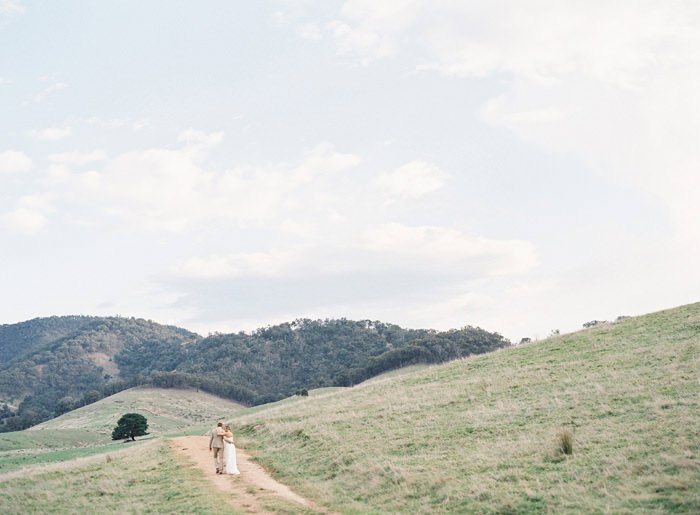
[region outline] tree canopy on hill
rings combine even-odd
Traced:
[[[22,356],[37,349],[44,344],[52,342],[75,333],[83,327],[97,319],[94,317],[82,316],[44,317],[16,324],[6,324],[0,325],[0,365]]]
[[[273,401],[292,395],[298,390],[328,386],[350,386],[386,371],[417,363],[438,363],[508,346],[510,342],[498,334],[471,327],[443,332],[405,329],[396,325],[370,321],[332,320],[302,320],[259,329],[251,334],[242,333],[210,336],[181,349],[182,360],[173,371],[162,368],[156,372],[155,364],[143,361],[135,362],[128,371],[131,375],[151,373],[153,384],[164,387],[181,386],[193,386],[249,405]],[[120,367],[125,363],[117,356]]]
[[[22,429],[132,386],[147,384],[163,387],[194,387],[248,405],[260,404],[284,398],[302,390],[327,386],[351,386],[383,372],[417,363],[438,363],[509,346],[510,342],[498,334],[471,327],[442,332],[422,329],[406,329],[377,321],[327,320],[300,320],[259,329],[253,333],[215,334],[204,339],[185,330],[136,319],[114,318],[95,318],[71,334],[46,343],[7,364],[0,364],[0,402],[18,400],[18,410],[4,408],[0,413],[0,431]],[[103,368],[109,362],[110,374]]]

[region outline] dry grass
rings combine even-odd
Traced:
[[[252,412],[241,412],[233,418],[241,444],[258,453],[260,460],[282,480],[320,503],[346,513],[583,512],[700,512],[700,303],[567,335],[343,390],[292,400]],[[551,439],[562,426],[576,436],[576,452],[563,460],[553,457]]]
[[[204,480],[190,465],[173,455],[162,442],[154,442],[140,446],[138,453],[110,455],[110,461],[103,455],[99,461],[83,462],[69,462],[44,473],[30,473],[0,482],[0,492],[3,514],[47,513],[158,513],[209,514],[237,513],[226,502],[225,498],[209,485]]]

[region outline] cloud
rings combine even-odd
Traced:
[[[172,269],[174,276],[193,279],[220,279],[247,280],[256,278],[289,280],[305,277],[339,277],[354,275],[430,277],[438,284],[445,280],[461,279],[487,275],[495,276],[521,273],[530,270],[539,263],[532,243],[520,240],[498,240],[468,236],[454,229],[432,226],[408,226],[397,223],[364,226],[355,236],[348,234],[340,244],[326,241],[266,251],[236,253],[229,255],[214,254],[207,257],[192,257]]]
[[[27,234],[33,234],[38,232],[45,226],[47,219],[41,211],[20,207],[10,212],[0,215],[0,220],[3,225],[16,232]]]
[[[9,173],[14,173],[28,171],[32,166],[32,160],[27,155],[20,151],[8,150],[0,153],[0,174]]]
[[[68,85],[62,82],[58,82],[49,86],[41,91],[34,97],[34,102],[39,103],[45,101],[48,97],[59,91],[68,87]]]
[[[547,107],[536,109],[532,109],[525,111],[515,111],[507,107],[508,99],[508,95],[500,95],[489,100],[482,108],[480,112],[481,117],[489,124],[514,127],[517,126],[531,130],[530,125],[535,124],[560,122],[566,119],[568,112],[562,109],[554,107]]]
[[[285,163],[254,165],[242,164],[227,170],[212,170],[208,164],[208,155],[223,139],[223,133],[207,133],[190,129],[179,134],[180,149],[154,148],[126,153],[109,158],[100,152],[55,154],[51,156],[50,181],[71,191],[66,193],[77,203],[91,203],[91,208],[108,215],[112,219],[126,222],[131,228],[139,230],[177,232],[215,226],[241,227],[277,225],[290,218],[290,213],[322,209],[331,201],[322,199],[321,191],[332,176],[356,166],[360,161],[356,155],[337,152],[330,144],[320,144],[306,151],[295,166]],[[103,161],[100,166],[86,173],[75,174],[68,167]],[[316,182],[318,188],[305,188],[311,182]]]
[[[177,140],[185,145],[181,151],[192,154],[196,158],[204,158],[217,146],[223,141],[224,133],[222,132],[207,133],[202,131],[198,131],[190,128],[180,133]]]
[[[301,262],[300,255],[293,251],[284,251],[274,250],[269,252],[261,252],[241,253],[229,256],[213,255],[205,258],[195,257],[188,259],[181,265],[173,269],[174,274],[181,277],[212,279],[226,279],[250,277],[280,277],[290,272],[294,266],[298,266]]]
[[[365,248],[392,262],[392,266],[408,267],[417,270],[442,270],[448,274],[453,274],[453,269],[458,268],[462,273],[473,274],[504,275],[524,272],[536,266],[539,262],[533,245],[529,242],[521,240],[499,240],[469,236],[453,229],[431,226],[408,226],[397,223],[376,225],[368,229],[364,235]]]
[[[70,127],[52,127],[40,130],[36,130],[32,132],[33,137],[37,140],[44,141],[58,141],[63,139],[71,135],[72,131]]]
[[[405,164],[390,172],[383,173],[372,180],[372,186],[381,190],[391,198],[410,199],[417,199],[440,189],[445,183],[449,175],[433,164],[421,161],[414,161]]]
[[[485,279],[497,280],[507,275],[522,274],[533,269],[538,262],[533,245],[521,240],[498,240],[469,236],[450,228],[430,226],[411,226],[395,223],[364,226],[358,233],[345,234],[341,242],[326,238],[312,244],[281,247],[267,251],[230,253],[188,258],[172,269],[170,276],[162,278],[164,287],[183,294],[176,307],[196,312],[199,324],[207,321],[251,328],[262,319],[267,323],[301,316],[316,318],[345,316],[388,320],[415,325],[416,321],[427,326],[455,327],[474,322],[473,312],[495,306],[497,297],[480,291],[477,283]]]
[[[150,120],[149,120],[145,118],[141,118],[136,120],[132,123],[132,129],[136,132],[146,129],[150,124]]]
[[[54,211],[51,195],[38,193],[29,195],[22,196],[17,200],[15,209],[0,215],[0,223],[7,228],[14,232],[29,235],[37,233],[48,223],[48,214]]]
[[[368,0],[348,0],[343,5],[341,12],[342,20],[335,19],[329,22],[326,27],[333,37],[339,54],[354,54],[361,58],[362,64],[367,64],[375,60],[396,56],[399,51],[401,34],[415,23],[421,8],[421,0],[386,0],[379,2]]]
[[[99,150],[95,150],[90,152],[73,152],[57,153],[49,155],[49,161],[52,163],[74,166],[83,166],[87,164],[106,160],[107,156],[104,151]]]
[[[10,16],[15,15],[20,15],[25,13],[26,9],[24,5],[20,2],[15,0],[0,0],[0,15]]]
[[[313,40],[311,41],[319,40],[323,38],[323,34],[321,28],[317,24],[311,23],[307,23],[300,27],[299,34],[302,39]]]
[[[415,0],[405,11],[403,2],[372,2],[368,0],[348,0],[328,27],[335,35],[338,52],[357,56],[361,63],[401,56],[413,60],[416,70],[454,77],[500,79],[499,93],[485,103],[480,113],[483,122],[508,129],[526,141],[555,152],[565,152],[586,162],[594,172],[635,186],[664,205],[667,217],[673,221],[678,238],[689,243],[700,231],[700,206],[693,196],[700,187],[700,153],[696,140],[700,127],[700,4],[692,0],[669,2],[626,0],[618,2],[560,2],[549,0],[527,3],[516,0],[501,0],[487,4],[454,0]]]
[[[662,4],[657,2],[628,0],[611,4],[603,2],[562,3],[551,0],[542,0],[533,5],[511,0],[502,0],[485,5],[457,0],[428,1],[424,0],[375,2],[368,0],[347,0],[342,6],[339,19],[333,20],[328,28],[337,33],[338,50],[376,58],[393,57],[399,53],[402,38],[419,44],[410,48],[421,62],[417,68],[435,70],[447,75],[482,77],[492,73],[510,72],[531,80],[550,81],[572,73],[584,73],[600,80],[618,85],[630,86],[635,85],[637,72],[657,64],[658,51],[672,53],[664,46],[673,38],[688,43],[692,40],[698,13],[697,3],[691,1]]]

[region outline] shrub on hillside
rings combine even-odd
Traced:
[[[583,324],[584,329],[585,328],[590,328],[599,325],[608,323],[607,321],[593,320]]]
[[[573,454],[573,444],[574,438],[573,434],[570,430],[563,428],[565,429],[560,430],[557,436],[557,443],[558,449],[557,449],[560,454],[569,455]]]

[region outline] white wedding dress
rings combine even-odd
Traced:
[[[240,474],[236,461],[236,449],[234,444],[224,441],[224,461],[225,465],[224,472],[227,474]]]

